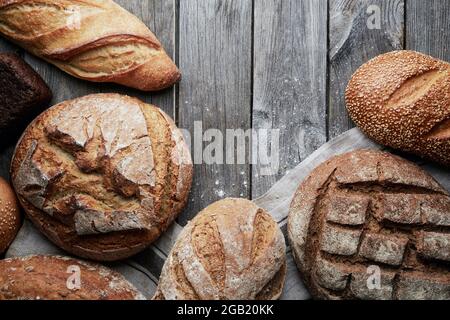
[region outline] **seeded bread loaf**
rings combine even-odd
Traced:
[[[281,294],[286,272],[285,244],[283,234],[276,223],[269,214],[248,200],[240,199],[225,199],[210,205],[196,216],[184,229],[177,240],[163,268],[158,287],[154,299],[178,300],[235,299],[241,300],[252,299],[265,300],[278,298]]]
[[[26,257],[0,260],[0,300],[146,300],[143,295],[121,275],[102,266],[74,259],[57,256],[30,256]]]
[[[96,82],[112,82],[147,91],[161,90],[174,84],[180,77],[180,72],[164,50],[161,44],[155,36],[143,22],[111,0],[85,0],[81,1],[65,0],[0,0],[0,33],[9,39],[75,77]]]
[[[317,298],[334,299],[450,299],[450,195],[427,173],[412,163],[387,153],[369,150],[359,150],[332,158],[315,169],[298,188],[291,205],[288,221],[288,235],[295,260],[312,295]]]
[[[349,83],[346,93],[346,101],[349,114],[358,127],[373,140],[380,144],[412,153],[450,167],[450,64],[413,51],[395,51],[377,57],[365,64],[356,71]]]
[[[15,238],[20,228],[21,220],[20,211],[18,201],[12,189],[8,183],[2,178],[0,178],[0,254],[3,254]]]
[[[40,115],[27,129],[18,144],[12,161],[11,174],[13,185],[20,201],[31,221],[54,243],[73,254],[95,260],[116,260],[128,257],[142,250],[154,241],[171,223],[186,203],[192,180],[192,164],[189,151],[179,130],[168,116],[158,108],[129,97],[116,94],[96,94],[60,103]]]
[[[52,95],[51,91],[41,77],[24,61],[17,55],[9,53],[0,53],[0,111],[2,116],[0,118],[0,130],[12,127],[22,122],[25,118],[33,117],[39,114],[41,107],[45,106],[50,102]]]

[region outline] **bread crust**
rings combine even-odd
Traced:
[[[391,52],[381,55],[371,60],[362,66],[355,72],[348,85],[346,92],[347,109],[351,118],[361,130],[377,143],[408,152],[447,166],[450,164],[450,64],[445,62],[417,52],[404,50]]]
[[[201,212],[183,229],[166,261],[161,274],[157,291],[153,299],[205,300],[209,299],[222,300],[235,299],[233,300],[256,299],[261,300],[278,299],[282,291],[286,274],[286,262],[284,237],[279,227],[269,214],[250,201],[243,199],[225,199],[212,204]]]
[[[425,171],[413,164],[389,153],[371,150],[359,150],[331,158],[316,168],[300,185],[292,201],[288,219],[288,237],[296,263],[312,296],[318,299],[450,299],[450,275],[448,267],[449,249],[445,245],[450,225],[450,195]],[[368,271],[370,266],[380,267],[382,287],[378,290],[369,289],[367,282],[372,273]],[[424,243],[429,243],[425,250]]]
[[[21,203],[30,219],[49,239],[62,248],[78,256],[95,260],[111,261],[126,258],[142,250],[158,238],[161,233],[170,225],[186,204],[192,181],[192,164],[189,151],[179,131],[167,115],[157,108],[130,97],[116,94],[95,94],[61,103],[49,109],[33,121],[22,136],[16,148],[11,167],[11,175],[14,187]]]
[[[56,256],[37,256],[30,256],[6,259],[0,261],[0,300],[145,300],[144,296],[120,274],[102,266],[66,257]],[[71,275],[79,276],[80,283],[74,282],[72,287],[68,285]]]
[[[46,106],[50,101],[52,97],[52,93],[42,78],[21,58],[17,55],[12,53],[0,53],[0,97],[1,103],[0,108],[2,115],[0,122],[0,129],[8,128],[8,129],[21,124],[28,119],[31,119],[41,111],[41,107]]]
[[[55,65],[64,71],[78,78],[95,82],[112,82],[146,91],[156,91],[169,87],[179,80],[181,76],[179,70],[166,53],[158,40],[143,22],[111,0],[79,0],[75,1],[61,0],[54,1],[46,0],[2,0],[0,4],[0,16],[4,22],[0,28],[0,32],[6,37],[36,55]]]
[[[0,254],[3,254],[7,249],[15,238],[20,228],[21,224],[21,217],[19,205],[17,198],[14,193],[10,185],[2,178],[0,178]]]

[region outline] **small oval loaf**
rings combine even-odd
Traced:
[[[18,201],[10,185],[2,178],[0,178],[0,254],[4,253],[15,238],[20,228],[21,222],[20,210]]]
[[[209,206],[197,215],[183,230],[167,259],[162,271],[157,291],[153,299],[180,300],[228,300],[232,299],[243,300],[255,299],[262,300],[277,299],[281,294],[285,278],[286,270],[285,244],[283,235],[279,227],[269,214],[250,201],[242,199],[224,199]]]
[[[0,260],[0,300],[124,300],[142,300],[146,299],[139,291],[120,274],[102,266],[65,257],[55,256],[30,256]]]
[[[287,232],[293,255],[304,281],[313,297],[320,299],[343,300],[353,299],[374,300],[450,300],[450,194],[423,169],[410,162],[386,152],[375,150],[358,150],[333,157],[318,166],[299,186],[290,206]]]
[[[445,165],[450,167],[450,64],[413,51],[396,51],[381,55],[366,63],[356,71],[349,83],[346,93],[346,99],[348,111],[352,119],[361,130],[377,143],[418,155],[422,157]]]
[[[70,74],[81,79],[97,82],[112,82],[146,91],[154,91],[163,89],[172,85],[180,79],[180,71],[166,53],[158,40],[143,22],[111,0],[4,0],[0,0],[0,33],[12,41]]]
[[[28,126],[16,148],[11,167],[12,182],[19,199],[31,221],[55,244],[75,255],[94,260],[116,260],[128,257],[142,250],[158,238],[166,229],[186,204],[192,180],[192,164],[189,150],[180,131],[169,117],[160,109],[130,97],[116,94],[94,94],[58,104],[43,113]]]

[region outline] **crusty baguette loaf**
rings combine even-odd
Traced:
[[[450,299],[450,194],[424,170],[412,163],[389,153],[373,150],[358,150],[331,158],[319,166],[302,182],[292,200],[288,220],[288,236],[294,257],[310,292],[316,298],[333,299]]]
[[[96,82],[113,82],[146,91],[156,91],[170,86],[180,79],[180,74],[176,66],[168,56],[155,36],[138,18],[121,7],[111,0],[0,0],[0,32],[6,37],[36,55],[55,65],[66,72],[78,78]]]
[[[184,229],[177,240],[163,268],[158,287],[154,299],[178,300],[235,299],[243,300],[248,299],[266,300],[279,298],[283,288],[286,272],[286,264],[284,236],[276,223],[270,215],[250,201],[242,199],[224,199],[209,206],[197,215]]]
[[[365,64],[356,71],[349,83],[346,93],[347,108],[352,119],[361,130],[371,138],[380,144],[412,153],[439,163],[450,166],[450,64],[413,51],[395,51],[377,57]]]
[[[20,201],[30,219],[49,239],[62,248],[76,255],[95,260],[116,260],[128,257],[143,249],[159,237],[186,204],[192,180],[192,164],[189,150],[179,130],[168,116],[160,109],[129,97],[116,94],[94,94],[58,104],[44,112],[28,127],[18,144],[12,161],[11,174],[13,185]]]
[[[21,222],[21,218],[19,204],[17,198],[8,182],[7,182],[2,178],[0,176],[0,255],[3,254],[15,238],[20,228]]]
[[[70,258],[57,256],[27,256],[29,257],[12,258],[0,261],[0,300],[145,300],[144,296],[120,274],[102,266]]]

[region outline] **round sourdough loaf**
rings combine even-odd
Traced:
[[[277,299],[281,295],[286,273],[285,241],[281,230],[269,214],[250,201],[242,199],[225,199],[211,205],[202,211],[183,229],[163,267],[157,291],[153,299],[180,300],[207,300],[212,299],[230,300],[240,300],[255,299],[262,300]]]
[[[352,119],[362,131],[377,143],[418,155],[450,167],[450,64],[413,51],[396,51],[381,55],[371,60],[359,68],[350,80],[346,92],[346,100],[348,112]]]
[[[131,284],[121,275],[111,270],[99,265],[60,256],[30,256],[0,260],[0,300],[145,300],[146,298]]]
[[[21,220],[19,205],[16,197],[12,189],[8,183],[2,178],[0,178],[0,254],[3,254],[7,249],[16,236],[20,228]]]
[[[186,204],[192,180],[192,164],[189,151],[180,132],[170,118],[159,109],[130,97],[114,94],[96,94],[60,103],[40,115],[26,130],[17,146],[12,163],[11,174],[14,188],[28,216],[41,231],[58,246],[78,256],[96,260],[116,260],[128,257],[142,250],[156,239],[164,231]]]
[[[315,169],[298,188],[291,205],[288,221],[288,235],[295,260],[312,295],[317,298],[334,299],[450,299],[450,195],[433,178],[416,165],[391,154],[378,151],[360,150],[332,158]]]

